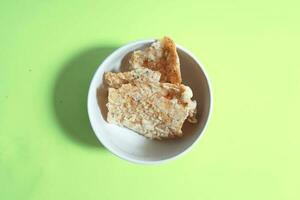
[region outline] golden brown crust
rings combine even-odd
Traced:
[[[161,82],[166,82],[176,84],[180,84],[182,80],[181,77],[179,60],[178,55],[176,49],[176,45],[172,39],[168,37],[164,37],[164,38],[155,42],[149,47],[142,50],[135,51],[131,57],[130,61],[132,68],[145,67],[161,73]]]
[[[167,78],[168,82],[176,84],[180,84],[182,81],[181,75],[180,68],[179,60],[176,48],[176,45],[172,39],[168,37],[164,37],[162,41],[164,47],[165,57],[166,63],[167,63],[165,68],[162,68],[166,70],[165,71],[164,73]]]

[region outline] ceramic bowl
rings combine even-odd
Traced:
[[[103,78],[104,72],[113,71],[124,71],[128,66],[128,60],[131,54],[134,50],[141,49],[151,44],[154,40],[150,39],[133,42],[125,45],[116,50],[104,60],[95,73],[91,82],[88,94],[88,114],[91,125],[97,137],[104,146],[115,155],[130,162],[146,164],[155,164],[160,163],[177,158],[184,154],[194,146],[203,134],[210,116],[212,108],[212,94],[209,80],[203,66],[197,58],[190,52],[181,46],[176,44],[180,62],[183,84],[190,86],[194,94],[193,99],[197,100],[198,123],[194,124],[184,123],[183,130],[184,136],[178,139],[158,140],[151,140],[144,137],[131,130],[106,122],[107,110],[106,106],[107,100],[107,89],[103,84]]]

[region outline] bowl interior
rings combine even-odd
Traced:
[[[103,73],[109,71],[125,71],[128,66],[128,59],[131,52],[149,45],[153,40],[130,43],[129,44],[117,50],[106,59],[100,66],[95,74],[91,83],[88,100],[88,110],[91,123],[95,133],[104,146],[119,157],[130,161],[142,163],[151,163],[163,161],[177,156],[186,151],[198,138],[201,135],[209,116],[211,102],[210,104],[211,98],[209,86],[207,78],[201,68],[199,63],[187,52],[182,47],[177,47],[180,60],[182,77],[184,84],[190,86],[194,94],[193,99],[197,100],[198,123],[196,124],[185,123],[183,127],[184,137],[179,139],[165,140],[160,141],[147,139],[140,135],[126,128],[122,128],[116,125],[107,123],[106,120],[107,109],[105,105],[107,102],[107,89],[103,84]]]

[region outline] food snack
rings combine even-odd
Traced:
[[[115,73],[111,72],[106,72],[104,76],[105,81],[108,86],[107,121],[133,130],[146,137],[152,139],[160,139],[180,137],[183,136],[182,128],[183,124],[186,120],[192,123],[197,123],[196,110],[197,102],[191,99],[193,95],[192,90],[187,86],[181,84],[181,76],[179,64],[179,59],[176,50],[176,45],[170,38],[164,37],[163,39],[155,42],[143,50],[134,51],[129,62],[131,71]]]
[[[146,48],[142,50],[138,50],[133,53],[130,60],[131,68],[134,69],[141,67],[145,67],[155,71],[159,71],[161,74],[161,82],[166,82],[176,84],[180,84],[182,80],[181,78],[179,58],[176,50],[176,46],[173,40],[168,37],[164,37],[164,38],[155,42],[151,44],[151,46]]]
[[[131,83],[123,84],[119,89],[109,88],[108,102],[107,106],[109,111],[107,118],[108,122],[129,128],[151,139],[173,138],[182,136],[182,132],[181,129],[184,122],[191,112],[195,110],[196,106],[196,102],[191,100],[192,94],[191,90],[188,86],[167,83],[151,82],[136,80]]]

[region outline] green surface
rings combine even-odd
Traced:
[[[20,1],[13,0],[0,2],[0,200],[21,199],[62,199],[66,200],[87,199],[123,199],[128,200],[137,199],[150,200],[154,199],[169,200],[195,199],[216,200],[252,200],[256,199],[289,200],[300,200],[300,170],[300,130],[299,126],[300,100],[300,24],[299,1],[237,1],[233,0],[217,1],[130,1],[40,1],[36,0]],[[162,36],[169,35],[177,42],[193,52],[204,64],[211,79],[214,92],[214,110],[206,134],[190,153],[179,159],[163,165],[149,166],[131,164],[114,156],[100,145],[89,126],[86,110],[86,98],[89,82],[94,71],[101,62],[112,50],[134,40]]]

